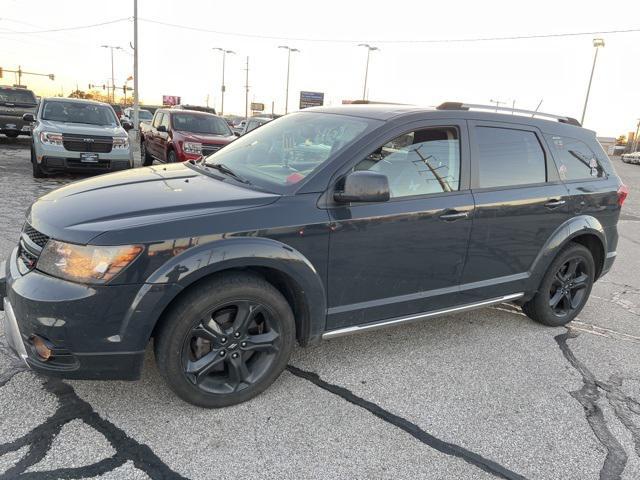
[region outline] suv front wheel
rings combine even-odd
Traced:
[[[574,319],[580,312],[584,306],[590,294],[595,278],[595,265],[592,254],[585,246],[571,242],[558,255],[551,264],[544,277],[537,293],[533,298],[522,306],[524,313],[534,320],[543,324],[556,327],[565,325]]]
[[[207,408],[225,407],[249,400],[263,391],[279,376],[286,366],[295,340],[295,326],[293,314],[288,303],[281,293],[267,281],[257,275],[233,273],[203,281],[178,300],[164,320],[155,338],[155,355],[160,372],[172,390],[187,402]]]

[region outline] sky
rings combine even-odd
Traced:
[[[542,101],[540,111],[581,118],[594,52],[592,38],[604,37],[605,47],[600,49],[584,124],[601,136],[619,136],[635,129],[640,113],[640,32],[513,40],[458,42],[432,42],[442,40],[640,29],[640,2],[613,0],[607,2],[542,0],[531,2],[486,0],[481,1],[433,2],[412,0],[354,2],[327,0],[321,2],[295,1],[261,1],[139,0],[139,92],[142,102],[159,105],[163,95],[179,95],[184,103],[220,107],[221,53],[212,49],[217,46],[237,52],[227,56],[225,113],[245,114],[245,64],[249,56],[249,101],[263,102],[269,112],[284,113],[287,54],[279,45],[288,45],[301,51],[292,55],[290,80],[289,111],[297,109],[301,90],[325,92],[325,104],[339,104],[344,100],[362,98],[367,50],[357,44],[370,43],[380,49],[371,53],[367,93],[370,100],[432,106],[445,101],[490,104],[493,99],[531,111]],[[39,95],[69,94],[76,86],[85,91],[89,83],[102,85],[111,78],[110,54],[103,44],[123,47],[114,54],[115,83],[120,86],[133,72],[133,0],[96,1],[92,0],[0,0],[0,67],[14,71],[19,64],[26,71],[55,74],[54,82],[45,77],[23,77],[23,81]],[[25,32],[87,25],[124,19],[101,27],[45,33]],[[0,83],[11,84],[16,80],[7,72]],[[170,23],[189,28],[170,27],[155,22]]]

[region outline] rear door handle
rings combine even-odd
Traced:
[[[449,222],[466,218],[469,216],[469,212],[455,212],[454,210],[454,212],[446,214],[441,215],[440,214],[439,219]]]
[[[546,207],[550,209],[553,209],[561,206],[565,204],[567,202],[564,200],[558,200],[554,199],[546,203],[545,206]]]

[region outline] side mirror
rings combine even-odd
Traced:
[[[233,133],[236,137],[240,137],[241,135],[241,133],[236,131],[233,132]]]
[[[390,193],[388,179],[386,175],[377,172],[367,171],[353,171],[342,179],[338,188],[334,193],[334,200],[341,203],[356,202],[384,202],[390,200]]]
[[[127,121],[122,121],[121,124],[124,130],[127,131],[131,130],[133,128],[133,124],[131,122]]]
[[[160,125],[155,129],[159,132],[167,133],[167,129],[165,125]]]
[[[31,113],[24,113],[22,117],[23,121],[32,123],[35,122],[35,118],[33,114]]]

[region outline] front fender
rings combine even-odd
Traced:
[[[210,242],[190,248],[171,259],[150,275],[145,283],[152,284],[174,284],[183,289],[206,276],[228,269],[251,267],[260,267],[274,269],[287,276],[299,287],[299,291],[304,295],[307,311],[301,330],[303,343],[319,338],[324,330],[326,321],[326,296],[322,280],[315,268],[304,255],[287,245],[271,239],[258,237],[237,237]]]
[[[608,252],[607,245],[607,241],[604,228],[598,219],[589,215],[580,215],[569,219],[554,231],[541,250],[533,263],[530,271],[532,283],[537,288],[549,265],[565,245],[575,238],[581,235],[588,234],[596,236],[600,241],[604,253]]]

